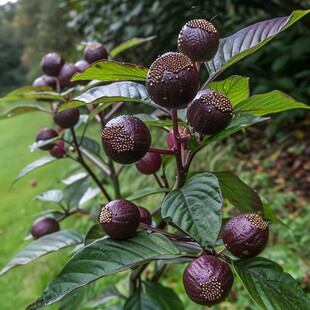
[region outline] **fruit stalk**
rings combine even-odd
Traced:
[[[98,186],[103,194],[106,198],[109,201],[113,200],[112,199],[103,186],[97,177],[93,172],[91,168],[88,166],[83,157],[75,134],[74,128],[71,128],[72,138],[73,136],[73,141],[76,147],[78,156],[78,160],[84,168],[92,178]]]

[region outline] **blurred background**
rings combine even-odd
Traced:
[[[148,67],[158,55],[168,51],[175,51],[178,33],[187,20],[198,18],[204,18],[212,21],[219,31],[221,37],[227,37],[238,30],[256,22],[277,17],[290,15],[293,10],[310,8],[310,0],[270,0],[266,1],[228,0],[191,0],[187,1],[173,0],[20,0],[11,2],[0,1],[0,97],[18,87],[31,84],[36,77],[41,75],[40,62],[43,55],[52,51],[60,53],[66,62],[74,62],[80,59],[86,42],[99,41],[110,49],[134,37],[145,37],[156,35],[154,40],[123,52],[117,60],[135,63]],[[286,230],[281,227],[275,227],[269,249],[266,254],[286,266],[287,270],[297,279],[306,291],[310,292],[310,264],[308,259],[310,246],[310,204],[309,200],[310,184],[310,135],[309,131],[310,115],[304,111],[294,110],[276,115],[272,121],[237,134],[229,141],[224,141],[213,149],[217,156],[211,167],[216,170],[231,169],[263,196],[272,201],[274,210],[293,230]],[[50,120],[39,115],[23,116],[0,122],[0,211],[4,214],[0,218],[0,269],[4,266],[21,245],[21,240],[26,236],[38,206],[32,199],[35,195],[54,186],[59,186],[59,180],[65,177],[63,166],[54,166],[32,174],[11,188],[11,183],[18,172],[29,163],[42,156],[39,152],[33,154],[28,151],[28,146],[33,143],[38,129],[52,124]],[[310,17],[306,16],[259,51],[228,70],[220,79],[236,74],[250,77],[251,94],[263,93],[276,89],[285,92],[297,100],[309,104],[310,90]],[[39,295],[67,259],[67,250],[57,254],[12,271],[0,278],[0,295],[2,299],[2,309],[22,309]],[[257,309],[246,295],[235,291],[229,299],[237,309]],[[174,285],[183,298],[184,292],[179,282]],[[0,105],[0,113],[10,109],[9,105]],[[195,305],[189,303],[186,309],[198,309]],[[226,309],[233,309],[230,303]],[[57,181],[52,177],[57,173]]]

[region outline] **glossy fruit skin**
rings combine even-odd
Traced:
[[[141,120],[134,116],[128,115],[121,115],[109,121],[106,125],[102,132],[102,145],[104,151],[109,158],[118,163],[127,164],[135,163],[145,156],[148,151],[151,144],[151,135],[148,128]]]
[[[75,126],[78,123],[80,114],[79,110],[76,108],[68,108],[70,109],[62,110],[64,111],[54,113],[53,117],[55,124],[64,129],[71,128]]]
[[[213,59],[218,49],[219,43],[219,35],[216,29],[213,24],[206,20],[202,19],[196,19],[187,22],[182,28],[179,34],[178,39],[178,47],[180,52],[186,55],[194,62],[204,62],[209,61]]]
[[[54,90],[58,89],[57,88],[57,81],[55,77],[44,75],[41,76],[37,78],[33,81],[32,86],[37,86],[50,87]]]
[[[235,256],[239,258],[251,258],[256,256],[262,252],[265,248],[267,244],[269,236],[269,228],[267,222],[264,221],[261,216],[254,213],[244,213],[233,217],[226,223],[223,229],[222,233],[222,237],[224,244],[229,252]]]
[[[32,224],[31,231],[32,236],[36,239],[48,234],[50,234],[59,231],[60,229],[59,223],[53,218],[49,217],[43,217],[38,219]]]
[[[140,223],[143,223],[147,225],[151,225],[152,221],[152,217],[150,212],[145,208],[141,206],[138,206],[138,207],[140,214]]]
[[[75,65],[75,66],[78,70],[80,72],[85,71],[88,67],[90,65],[87,61],[82,59],[82,60],[77,61],[74,65]]]
[[[186,107],[189,102],[195,97],[199,86],[199,74],[196,68],[190,59],[185,54],[169,52],[157,58],[151,65],[147,75],[146,84],[147,91],[154,102],[159,105],[166,108],[174,108],[178,109]]]
[[[104,45],[100,43],[96,42],[92,42],[94,43],[89,43],[86,47],[84,51],[84,59],[90,64],[103,59],[107,59],[108,57],[108,53]]]
[[[76,82],[72,82],[70,81],[74,74],[80,71],[78,69],[74,64],[70,63],[65,63],[67,64],[64,64],[59,73],[58,77],[60,85],[63,88],[68,87],[72,87],[76,85]]]
[[[67,154],[65,148],[65,144],[64,140],[58,140],[57,144],[53,146],[53,147],[50,151],[49,149],[50,154],[56,158],[61,158],[66,157]]]
[[[36,142],[43,140],[49,140],[58,137],[58,133],[53,129],[51,128],[44,128],[40,129],[36,137]],[[54,146],[56,144],[51,143],[40,147],[41,150],[51,150]]]
[[[186,268],[183,274],[183,284],[186,292],[189,298],[196,303],[210,307],[221,302],[227,298],[233,284],[233,275],[229,266],[217,257],[204,255],[192,261]]]
[[[138,207],[133,203],[127,200],[123,199],[119,199],[111,201],[107,204],[102,206],[101,209],[98,220],[102,228],[106,234],[115,239],[126,239],[134,235],[134,234],[138,228],[140,221],[140,213]]]
[[[232,119],[234,111],[229,99],[224,95],[214,90],[204,90],[199,92],[190,104],[187,110],[187,121],[190,126],[197,132],[204,135],[214,135],[222,131],[228,126]]]
[[[47,75],[52,76],[57,76],[59,73],[64,64],[64,61],[60,55],[56,53],[49,53],[42,57],[41,64],[42,71]]]
[[[160,169],[161,165],[161,157],[159,154],[155,153],[147,152],[144,157],[137,162],[135,163],[137,170],[143,174],[148,175],[155,173]]]

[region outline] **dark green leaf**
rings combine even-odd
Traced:
[[[255,302],[261,307],[266,310],[308,310],[310,307],[310,301],[302,289],[290,274],[284,272],[282,267],[276,263],[268,259],[260,257],[256,257],[256,258],[244,260],[239,260],[233,263],[237,273],[243,284]]]
[[[34,199],[39,200],[44,202],[59,203],[63,198],[63,192],[60,190],[51,190],[44,192],[40,194],[35,197],[34,198]]]
[[[143,67],[139,65],[127,63],[123,63],[107,60],[101,60],[89,66],[85,71],[80,73],[76,73],[71,80],[73,81],[86,80],[99,80],[103,82],[118,81],[127,81],[132,80],[145,81],[148,69]]]
[[[27,113],[41,111],[41,112],[52,113],[48,110],[43,108],[43,107],[36,105],[21,105],[16,107],[15,107],[8,111],[0,115],[0,120],[1,120],[13,117],[20,115],[26,114]]]
[[[227,96],[230,100],[233,106],[235,106],[240,102],[246,100],[249,96],[249,79],[248,77],[238,76],[232,76],[222,81],[211,82],[207,87],[209,89],[213,89],[218,91]]]
[[[113,58],[122,52],[130,48],[141,44],[152,40],[156,38],[156,36],[149,36],[151,37],[143,38],[133,38],[128,41],[121,44],[113,48],[109,53],[112,58]]]
[[[265,204],[264,202],[263,206],[264,210],[264,216],[268,219],[275,223],[279,224],[285,227],[286,228],[290,229],[288,225],[287,225],[275,214],[274,213],[271,206],[269,204]]]
[[[83,242],[83,235],[77,231],[71,230],[62,230],[60,231],[46,235],[34,241],[28,245],[23,249],[1,270],[0,275],[17,266],[26,264],[42,256],[47,254],[69,246],[79,244]]]
[[[241,102],[235,106],[235,112],[244,112],[253,114],[259,116],[263,116],[269,114],[276,113],[292,109],[302,108],[303,109],[310,109],[310,107],[302,103],[297,101],[290,97],[286,94],[282,92],[276,90],[265,94],[251,96],[251,97]]]
[[[238,131],[255,124],[270,119],[267,117],[260,117],[250,114],[244,113],[240,113],[235,116],[232,120],[229,126],[223,131],[213,136],[207,137],[203,140],[203,142],[197,145],[198,144],[191,144],[197,149],[192,149],[196,151],[196,152],[201,149],[205,146],[216,141],[223,139],[229,136]]]
[[[86,192],[89,187],[90,180],[88,176],[85,177],[80,179],[69,185],[65,188],[63,192],[64,196],[64,200],[70,209],[78,207],[80,201],[83,196]]]
[[[72,292],[63,298],[60,302],[59,306],[59,310],[80,310],[85,309],[83,306],[93,292],[95,285],[95,283],[91,283],[88,285],[80,288],[75,291]]]
[[[134,192],[136,193],[129,195],[131,196],[126,197],[127,200],[134,200],[147,196],[159,193],[164,193],[169,192],[169,189],[163,188],[147,188],[149,187],[136,191]]]
[[[104,237],[105,234],[103,230],[99,224],[96,224],[92,226],[87,233],[84,240],[84,245],[88,245],[93,242]]]
[[[310,10],[296,10],[289,16],[281,17],[260,22],[240,30],[234,34],[232,36],[220,39],[220,42],[218,52],[212,60],[206,63],[206,65],[211,73],[209,80],[213,80],[217,76],[229,67],[237,62],[253,53],[259,49],[281,32],[289,27],[301,18],[310,12]]]
[[[258,194],[251,188],[241,180],[234,174],[230,172],[214,172],[219,181],[220,187],[222,191],[223,197],[228,199],[242,214],[248,212],[250,213],[254,211],[259,212],[257,211],[263,212],[263,208],[261,200]]]
[[[116,82],[109,85],[93,87],[84,93],[74,99],[69,101],[60,107],[59,111],[63,110],[67,108],[75,107],[90,104],[107,103],[123,101],[132,102],[137,102],[146,104],[150,106],[155,107],[153,101],[149,97],[145,86],[134,82]]]
[[[22,89],[19,91],[14,91],[10,93],[4,97],[0,98],[0,103],[3,102],[19,101],[36,99],[34,100],[47,100],[62,101],[62,102],[66,101],[66,98],[60,95],[59,93],[50,91],[36,91],[36,87],[31,91],[22,92],[21,93]]]
[[[57,160],[58,159],[52,156],[45,156],[47,157],[43,157],[33,162],[27,166],[21,171],[19,173],[16,177],[14,181],[14,183],[21,178],[32,171],[38,168]]]
[[[36,309],[50,304],[60,299],[72,291],[89,283],[97,280],[106,275],[129,269],[134,266],[145,263],[150,260],[165,259],[175,258],[181,255],[177,247],[168,239],[162,235],[158,234],[148,234],[144,232],[140,232],[133,237],[126,240],[114,240],[110,238],[106,238],[100,239],[90,244],[79,251],[65,266],[58,276],[52,281],[48,287],[36,302],[29,306],[28,309]]]
[[[162,310],[183,310],[184,306],[182,302],[176,293],[171,289],[167,287],[164,287],[162,284],[158,283],[148,282],[144,282],[145,288],[146,286],[146,291],[147,295],[148,295],[159,304]]]
[[[99,143],[95,140],[91,138],[84,136],[83,138],[81,137],[77,137],[78,141],[78,144],[83,148],[84,148],[89,151],[98,156],[100,156],[101,147],[100,147]]]
[[[103,305],[107,302],[112,299],[123,299],[125,298],[118,290],[114,285],[110,285],[112,286],[105,287],[103,292],[100,293],[92,300],[87,304],[87,308],[95,308],[101,305]]]
[[[137,292],[128,298],[124,306],[123,310],[162,310],[162,309],[158,303],[150,298],[149,296],[142,292]]]
[[[221,192],[217,178],[212,173],[202,173],[196,175],[187,181],[187,182],[182,188],[171,191],[166,197],[163,202],[162,209],[162,218],[170,222],[197,240],[201,244],[204,246],[213,247],[220,231],[222,218],[222,213],[221,209],[222,205],[222,199]]]

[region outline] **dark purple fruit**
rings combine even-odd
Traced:
[[[138,206],[138,207],[140,214],[140,223],[143,223],[147,225],[151,225],[152,221],[152,217],[150,212],[145,208],[141,206]]]
[[[31,231],[32,236],[36,239],[48,234],[50,234],[56,232],[60,230],[60,227],[58,223],[54,218],[48,217],[43,217],[38,219],[32,224]]]
[[[40,129],[36,137],[36,142],[40,141],[44,140],[43,141],[52,139],[58,137],[58,134],[54,129],[50,128],[44,128]],[[41,150],[49,150],[53,148],[55,144],[51,143],[45,145],[40,147]]]
[[[89,43],[86,47],[84,51],[84,59],[90,64],[103,59],[107,59],[108,57],[108,53],[104,45],[100,43],[94,42],[93,43]]]
[[[149,129],[141,120],[134,116],[126,115],[122,115],[110,120],[106,125],[102,132],[102,145],[104,151],[109,158],[118,163],[125,164],[130,164],[138,161],[145,156],[151,144],[151,135]]]
[[[146,81],[146,85],[148,93],[155,103],[166,108],[184,108],[193,99],[197,92],[199,85],[199,74],[196,68],[190,59],[185,54],[169,52],[157,58],[152,64],[149,69]]]
[[[216,29],[213,24],[206,20],[202,19],[193,19],[195,20],[188,21],[182,28],[179,34],[178,39],[178,47],[180,52],[186,55],[194,62],[204,62],[213,59],[218,49],[219,43],[219,35]]]
[[[60,55],[56,53],[49,53],[42,57],[41,64],[42,71],[47,75],[52,76],[57,76],[59,73],[64,64],[64,61]]]
[[[222,234],[222,238],[227,250],[235,256],[239,258],[251,258],[256,256],[262,252],[265,248],[267,244],[269,236],[269,228],[267,223],[263,219],[260,215],[253,213],[244,213],[233,217],[226,223],[223,229]]]
[[[75,73],[79,72],[78,68],[73,64],[71,63],[68,63],[64,64],[60,71],[58,76],[59,82],[61,87],[72,87],[76,85],[76,82],[71,82],[71,79]]]
[[[161,165],[161,157],[159,154],[155,153],[147,152],[144,157],[137,162],[135,163],[137,170],[143,174],[149,175],[154,173],[158,171],[160,169]]]
[[[233,275],[229,266],[224,262],[218,258],[213,256],[200,256],[200,257],[192,261],[186,268],[183,274],[183,284],[186,292],[189,298],[196,303],[210,307],[221,302],[227,298],[231,289],[233,282]]]
[[[56,158],[61,158],[66,157],[65,142],[63,140],[59,140],[56,145],[55,144],[51,150],[49,150],[50,154]]]
[[[127,200],[122,199],[118,199],[110,202],[107,204],[102,206],[99,216],[99,222],[102,228],[106,234],[115,239],[126,239],[130,237],[135,233],[138,228],[140,221],[140,213],[138,207],[133,203]]]
[[[70,108],[60,112],[56,112],[53,116],[54,121],[56,124],[57,125],[62,128],[71,128],[75,126],[78,123],[80,114],[79,110],[76,108]]]
[[[89,64],[86,60],[80,60],[78,61],[74,64],[76,68],[77,68],[79,72],[83,72],[84,71],[88,68]]]
[[[226,96],[219,92],[214,90],[204,90],[199,92],[192,102],[190,104],[187,111],[187,121],[190,126],[197,132],[206,135],[213,135],[219,133],[227,127],[231,121],[234,111],[229,99]]]
[[[51,76],[44,75],[39,77],[33,81],[32,86],[37,86],[50,87],[54,90],[58,89],[57,88],[57,82],[56,78]]]

